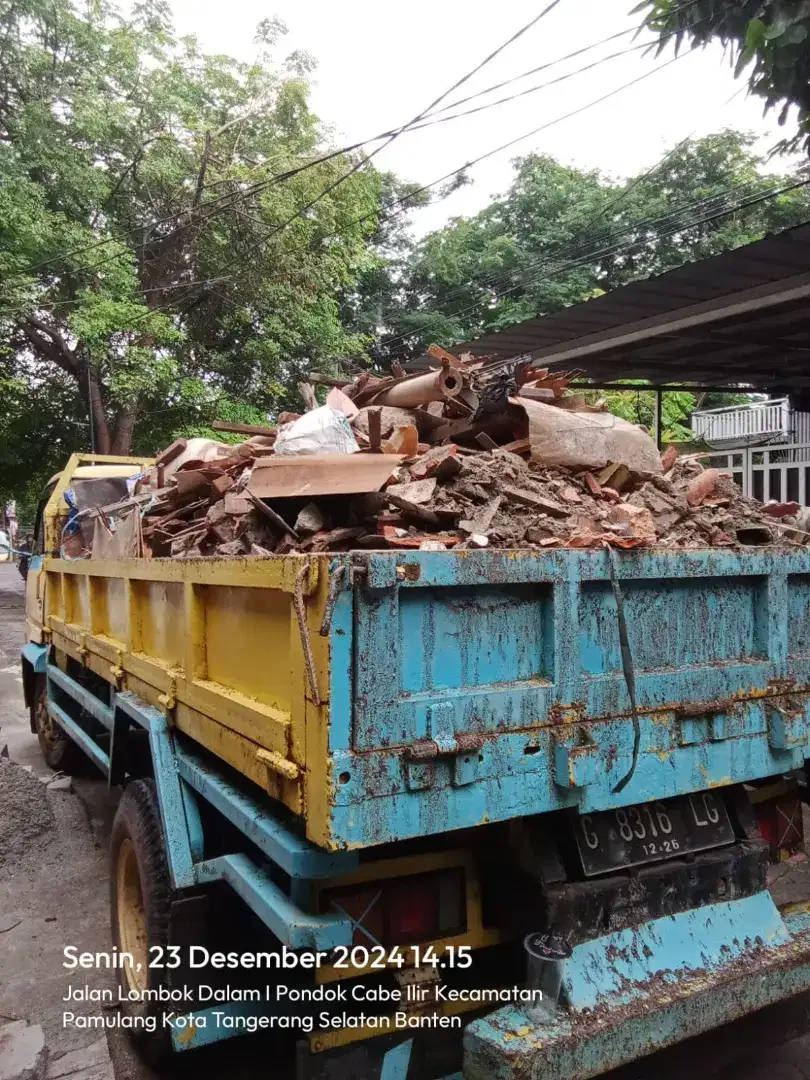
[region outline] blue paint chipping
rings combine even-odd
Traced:
[[[471,1023],[465,1031],[464,1079],[472,1080],[569,1080],[596,1076],[653,1051],[738,1018],[754,1010],[810,988],[810,918],[805,912],[781,917],[767,891],[744,900],[717,904],[647,923],[637,930],[613,934],[576,947],[566,966],[564,989],[570,997],[570,1011],[560,1010],[553,1020],[539,1025],[520,1007],[507,1006]]]
[[[639,996],[638,988],[657,976],[665,983],[675,984],[688,974],[715,968],[743,957],[754,948],[771,948],[788,944],[791,938],[769,893],[763,892],[747,898],[727,903],[717,903],[673,916],[656,919],[634,930],[624,930],[577,946],[565,969],[564,988],[569,1007],[574,1010],[593,1009],[602,1001],[614,1004],[627,1004]]]
[[[332,630],[331,744],[334,770],[350,778],[335,789],[330,828],[335,846],[357,848],[576,806],[585,813],[781,774],[801,765],[810,745],[810,555],[768,551],[632,552],[617,556],[634,667],[642,740],[639,761],[631,781],[617,795],[613,790],[631,767],[633,741],[630,705],[621,662],[617,612],[604,553],[566,550],[553,552],[375,553],[364,557],[365,575],[342,591]]]

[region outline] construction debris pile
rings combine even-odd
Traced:
[[[490,547],[528,549],[614,547],[700,548],[721,546],[810,543],[808,513],[794,503],[765,505],[744,497],[729,475],[701,465],[698,454],[680,458],[674,446],[659,455],[647,432],[565,390],[575,373],[551,373],[524,360],[492,364],[468,356],[458,360],[431,346],[435,369],[379,379],[365,373],[351,382],[315,375],[300,389],[311,409],[303,415],[282,414],[276,428],[218,424],[214,427],[251,436],[235,447],[207,440],[179,440],[160,454],[155,467],[139,479],[130,501],[97,511],[91,555],[104,558],[131,556],[190,558],[377,549],[459,550]],[[331,385],[325,405],[318,406],[313,382]]]

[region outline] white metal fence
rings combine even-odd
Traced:
[[[788,397],[767,401],[694,412],[692,416],[692,430],[696,439],[703,439],[711,446],[720,449],[749,448],[757,444],[775,443],[784,444],[810,441],[810,413],[792,411]]]
[[[795,501],[805,506],[810,505],[810,440],[803,443],[793,443],[785,445],[732,450],[711,454],[707,462],[712,466],[731,473],[745,495],[764,501]]]
[[[783,398],[770,401],[724,407],[717,409],[697,411],[692,414],[692,431],[695,437],[703,439],[712,446],[743,440],[750,445],[751,438],[763,442],[778,439],[784,442],[791,432],[791,412],[789,399]]]

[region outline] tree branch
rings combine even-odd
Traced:
[[[205,179],[211,148],[212,137],[210,132],[206,132],[204,138],[204,147],[202,152],[200,166],[192,206],[192,210],[196,210],[200,203],[203,194]]]
[[[22,330],[29,342],[47,358],[73,376],[78,378],[79,370],[79,365],[75,356],[59,332],[45,323],[36,316],[28,315],[21,325]]]

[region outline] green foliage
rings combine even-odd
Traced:
[[[764,99],[766,109],[780,107],[779,123],[784,124],[791,104],[798,108],[799,134],[782,145],[793,150],[800,142],[810,150],[810,5],[804,0],[695,0],[691,3],[680,0],[645,0],[636,10],[646,9],[646,20],[649,26],[663,37],[676,32],[676,49],[687,39],[694,49],[715,38],[727,47],[737,76],[746,71],[751,92]]]
[[[586,396],[593,401],[601,399],[607,403],[610,412],[634,424],[644,425],[652,434],[655,424],[656,392],[643,389],[644,383],[640,382],[638,391],[590,391]],[[687,391],[671,391],[662,394],[662,441],[666,443],[691,440],[690,418],[695,406],[695,395]]]
[[[384,308],[388,356],[408,355],[433,340],[446,345],[496,331],[521,320],[542,316],[620,286],[747,243],[810,218],[810,197],[804,187],[726,214],[739,200],[777,189],[783,178],[767,171],[751,149],[754,137],[734,131],[722,132],[678,145],[657,168],[618,184],[593,171],[586,172],[534,154],[517,161],[514,179],[508,191],[474,217],[455,219],[418,242]]]
[[[697,395],[688,391],[663,391],[661,405],[662,430],[661,439],[662,443],[692,441],[691,415],[697,408],[710,409],[751,402],[751,396],[745,393],[704,393]],[[586,400],[591,404],[605,401],[610,412],[634,424],[644,425],[651,434],[655,427],[656,391],[644,389],[648,384],[642,380],[630,380],[638,384],[638,390],[604,391],[585,391]]]
[[[341,155],[282,181],[272,179],[324,155],[330,149],[308,104],[309,59],[304,53],[279,54],[285,27],[277,20],[263,20],[257,33],[258,59],[252,64],[202,53],[195,39],[174,36],[163,0],[144,0],[126,18],[104,0],[85,5],[66,0],[0,0],[3,41],[0,50],[0,360],[1,377],[28,391],[3,407],[19,427],[28,401],[30,431],[39,431],[32,396],[72,400],[52,445],[89,448],[88,414],[92,413],[96,450],[154,449],[177,432],[204,432],[218,411],[246,409],[254,421],[294,400],[297,375],[336,356],[365,350],[371,319],[346,317],[353,299],[363,295],[368,277],[381,271],[377,217],[382,193],[397,183],[365,166],[286,228],[281,226],[350,168],[354,159]],[[49,450],[28,460],[32,470],[43,472]]]
[[[35,368],[27,371],[25,376],[0,377],[0,499],[16,498],[19,521],[32,523],[37,502],[47,480],[62,468],[70,454],[88,447],[88,423],[75,383],[67,376],[46,374]]]

